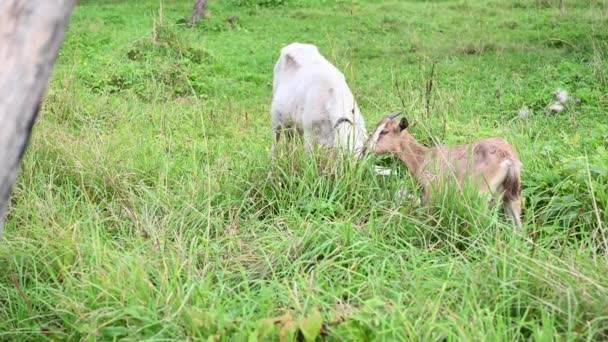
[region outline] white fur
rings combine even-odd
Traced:
[[[316,46],[308,44],[292,43],[281,50],[280,56],[274,67],[273,88],[273,96],[271,106],[272,127],[275,134],[275,145],[283,129],[291,129],[297,134],[303,135],[306,148],[310,149],[315,144],[331,147],[345,148],[356,155],[361,155],[367,136],[364,120],[342,73],[320,54]],[[350,122],[343,122],[334,127],[341,118],[347,118]]]
[[[531,117],[532,112],[527,106],[524,106],[519,109],[518,114],[521,119],[527,119],[530,115]]]
[[[561,113],[564,109],[564,105],[559,102],[556,102],[548,106],[548,108],[547,108],[550,113],[555,114]]]
[[[561,89],[557,89],[554,93],[554,98],[555,96],[556,101],[563,105],[568,101],[569,97],[568,92],[565,90]]]

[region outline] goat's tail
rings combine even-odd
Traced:
[[[521,188],[520,171],[520,167],[521,163],[517,160],[512,160],[511,164],[505,178],[503,182],[504,194],[504,200],[511,201],[520,198],[522,189]]]

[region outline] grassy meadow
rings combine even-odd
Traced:
[[[0,341],[77,340],[308,340],[608,340],[608,3],[604,0],[565,0],[565,11],[560,11],[557,0],[209,0],[208,18],[193,27],[185,25],[193,7],[191,0],[80,0],[75,10],[20,172],[0,247]],[[401,188],[419,196],[419,189],[398,161],[371,156],[360,163],[327,161],[322,154],[304,155],[300,149],[283,149],[275,163],[269,163],[272,70],[281,47],[295,41],[315,44],[345,75],[363,113],[369,131],[384,114],[403,109],[412,125],[411,133],[427,145],[465,143],[481,137],[502,136],[516,147],[523,163],[524,229],[516,232],[499,210],[485,207],[479,200],[448,193],[429,211],[410,198],[394,196]],[[572,100],[555,116],[545,111],[558,87],[568,91]],[[374,164],[390,165],[399,171],[399,177],[380,177],[371,172]],[[532,113],[519,115],[524,106]]]

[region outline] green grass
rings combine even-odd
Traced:
[[[567,1],[564,14],[549,0],[365,1],[293,0],[209,1],[209,18],[192,28],[182,24],[191,11],[191,1],[81,1],[76,8],[17,182],[0,249],[0,340],[220,339],[225,340],[313,338],[332,340],[608,340],[608,116],[608,10],[604,2],[595,0]],[[273,66],[281,47],[293,41],[314,43],[344,73],[371,129],[383,114],[402,109],[413,124],[412,133],[423,142],[454,144],[490,136],[502,136],[516,147],[523,163],[524,231],[514,231],[499,210],[483,210],[483,203],[448,194],[429,210],[406,198],[396,199],[394,193],[403,188],[416,195],[420,191],[398,162],[370,158],[363,163],[335,163],[319,155],[305,156],[299,150],[287,151],[271,166],[269,110]],[[555,116],[543,111],[558,86],[583,101]],[[371,172],[374,162],[400,167],[401,177],[379,178]],[[434,62],[435,68],[427,115],[425,88]],[[534,113],[523,121],[516,112],[525,105]]]

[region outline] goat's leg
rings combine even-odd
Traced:
[[[302,136],[303,140],[304,150],[307,154],[312,152],[315,145],[316,140],[314,135],[311,131],[309,127],[304,127],[304,132]]]
[[[273,143],[271,147],[271,158],[275,160],[277,149],[281,144],[281,140],[282,138],[285,142],[287,146],[292,139],[293,139],[293,135],[292,128],[288,126],[286,127],[280,124],[276,124],[278,125],[273,125],[273,135],[274,133]]]
[[[429,191],[428,187],[423,187],[422,192],[421,204],[422,206],[426,206],[428,203],[430,195],[430,189]]]
[[[521,197],[510,200],[504,199],[503,206],[506,214],[511,217],[514,224],[517,228],[522,228],[521,215]]]
[[[274,160],[276,156],[276,147],[278,144],[280,139],[281,133],[279,128],[273,128],[274,134],[274,138],[273,143],[271,147],[270,156],[271,154],[271,159]]]
[[[270,155],[271,153],[271,159],[275,159],[276,155],[276,150],[280,142],[281,136],[286,127],[285,126],[284,115],[280,108],[281,108],[280,103],[276,103],[273,99],[270,112],[271,116],[271,124],[274,136],[273,141],[271,148]]]

